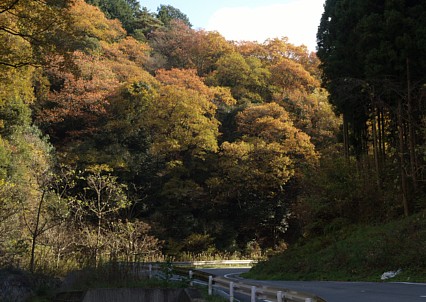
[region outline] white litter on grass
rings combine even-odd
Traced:
[[[398,271],[392,271],[384,272],[381,276],[381,280],[386,280],[392,278],[393,278],[397,275],[401,273],[401,269],[396,270]]]

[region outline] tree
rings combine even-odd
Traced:
[[[211,75],[208,80],[214,85],[221,86],[230,87],[234,98],[243,103],[248,102],[258,103],[268,99],[268,80],[270,76],[270,72],[263,67],[259,59],[255,58],[245,58],[237,52],[235,52],[223,56],[216,62],[217,68]]]
[[[195,68],[190,64],[189,54],[186,48],[189,44],[185,41],[189,41],[194,33],[194,30],[190,28],[187,24],[180,20],[171,20],[171,25],[167,27],[163,27],[158,29],[153,32],[149,41],[152,48],[155,61],[153,63],[153,68],[154,70],[162,68],[170,69],[171,68],[178,68],[182,69],[187,68]]]
[[[347,159],[352,149],[359,162],[372,150],[375,163],[378,191],[382,187],[384,176],[383,170],[388,157],[398,158],[401,193],[400,193],[405,215],[410,212],[410,186],[417,192],[417,163],[419,158],[416,154],[417,137],[413,125],[421,120],[422,110],[414,104],[412,100],[422,98],[418,93],[420,85],[413,89],[413,79],[417,78],[417,84],[424,83],[424,78],[419,69],[424,63],[423,53],[425,45],[413,41],[423,41],[424,31],[418,31],[425,10],[424,5],[416,2],[404,3],[400,1],[384,1],[377,3],[362,1],[355,3],[343,0],[326,2],[325,9],[318,32],[318,53],[324,73],[323,82],[330,93],[330,99],[338,111],[343,114],[344,125],[343,134]],[[407,183],[407,178],[411,178],[411,184]],[[371,140],[372,148],[368,147]],[[417,61],[414,66],[412,60]]]
[[[189,21],[188,17],[178,9],[170,5],[160,5],[157,10],[157,17],[166,27],[170,27],[174,25],[170,22],[174,20],[179,20],[183,22],[186,26],[191,27],[192,27],[191,23]]]
[[[136,18],[134,21],[134,28],[133,35],[137,40],[141,41],[145,41],[150,39],[153,32],[157,30],[163,26],[163,23],[158,19],[156,17],[155,13],[149,12],[147,8],[143,7],[141,11],[137,13]]]
[[[111,224],[110,230],[107,234],[107,244],[114,260],[119,259],[120,255],[126,261],[131,263],[150,262],[156,259],[156,257],[160,255],[161,242],[156,238],[149,234],[151,227],[146,223],[140,220],[131,221],[128,220],[124,221],[120,221]]]
[[[59,32],[63,30],[67,23],[66,9],[70,3],[69,1],[59,0],[48,1],[10,0],[5,0],[0,6],[0,39],[3,43],[0,49],[0,65],[12,67],[19,67],[29,65],[38,65],[44,58],[44,56],[52,50],[52,38]],[[21,47],[16,47],[18,42]]]
[[[52,76],[57,77],[60,82],[62,82],[62,87],[49,93],[47,102],[37,114],[38,121],[51,137],[53,142],[65,141],[70,138],[79,136],[85,133],[93,133],[96,129],[99,118],[105,114],[105,107],[107,104],[107,97],[114,88],[118,86],[118,82],[110,67],[105,64],[97,58],[80,52],[74,52],[75,64],[79,67],[79,75],[76,75],[56,69],[52,69]]]
[[[107,18],[112,19],[118,19],[129,34],[133,33],[134,27],[133,29],[135,17],[140,10],[139,3],[134,1],[120,0],[88,0],[87,3],[98,6],[100,8]]]
[[[291,199],[287,197],[289,189],[288,184],[295,176],[300,175],[302,166],[309,163],[314,164],[317,159],[317,155],[307,135],[294,127],[287,112],[281,107],[274,103],[258,105],[253,105],[238,113],[236,120],[241,137],[234,142],[224,142],[221,146],[221,151],[219,161],[219,173],[208,180],[214,200],[223,204],[231,214],[237,211],[245,215],[238,215],[238,222],[230,228],[236,228],[240,234],[239,241],[247,242],[255,237],[264,246],[274,246],[282,238],[287,228],[287,219],[290,209]]]
[[[269,103],[256,106],[250,106],[237,115],[237,122],[239,131],[248,138],[252,137],[259,138],[269,143],[277,143],[281,144],[284,151],[296,162],[314,163],[318,155],[315,151],[315,147],[310,141],[310,137],[294,126],[287,112],[282,107],[275,103]]]
[[[182,160],[182,154],[189,154],[192,156],[203,158],[207,152],[217,152],[218,121],[214,118],[216,106],[209,101],[200,92],[190,89],[185,89],[175,85],[167,85],[160,88],[158,98],[150,109],[151,115],[147,125],[151,130],[153,142],[151,148],[151,152],[160,158],[164,158],[168,161],[173,159],[178,160]]]
[[[90,173],[85,180],[86,186],[78,201],[78,203],[84,213],[89,217],[93,215],[96,221],[96,225],[95,240],[93,248],[95,265],[98,266],[100,262],[100,249],[105,243],[103,240],[103,233],[104,231],[112,221],[117,220],[116,216],[119,214],[119,211],[129,206],[130,202],[125,194],[126,186],[117,182],[117,177],[112,176],[109,172],[111,172],[108,166],[97,165],[99,166],[88,167],[87,172],[91,172]]]
[[[73,21],[74,34],[83,39],[80,43],[88,45],[93,44],[96,48],[96,43],[100,40],[106,41],[110,43],[125,37],[126,33],[118,20],[111,20],[107,19],[104,13],[98,8],[84,2],[84,0],[75,0],[73,4],[69,9],[69,13]],[[72,42],[78,42],[77,40]]]
[[[186,68],[196,68],[198,76],[206,76],[215,70],[217,60],[221,58],[221,57],[234,51],[234,46],[230,43],[222,36],[217,32],[213,32],[202,30],[197,30],[191,35],[187,41],[183,41],[183,47],[186,51],[191,65]]]
[[[69,195],[69,191],[75,184],[72,178],[74,172],[63,168],[57,172],[59,174],[52,174],[53,167],[47,166],[45,170],[39,171],[37,177],[39,195],[35,198],[39,199],[32,205],[23,211],[23,217],[31,237],[30,271],[35,272],[35,258],[36,246],[41,236],[50,230],[56,228],[66,221],[69,214],[70,206],[72,199]],[[40,170],[40,167],[33,166],[32,169]]]

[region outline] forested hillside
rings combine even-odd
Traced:
[[[318,36],[318,54],[310,53],[306,47],[291,45],[286,38],[272,38],[264,42],[228,41],[217,32],[193,29],[188,17],[176,7],[161,5],[154,14],[134,0],[4,0],[0,6],[0,266],[15,266],[37,271],[62,272],[111,260],[150,260],[165,257],[179,258],[202,254],[247,257],[270,255],[284,250],[300,238],[312,238],[349,225],[371,223],[379,224],[424,210],[425,121],[424,117],[426,32],[424,4],[391,1],[372,7],[365,1],[327,1]]]
[[[377,281],[384,271],[400,269],[403,273],[399,278],[403,281],[425,281],[426,238],[425,219],[425,166],[426,28],[426,1],[366,1],[327,0],[317,36],[322,84],[330,94],[328,98],[336,113],[341,114],[343,123],[338,139],[343,144],[336,157],[330,158],[328,151],[323,153],[315,174],[307,182],[299,198],[304,229],[304,239],[288,251],[268,262],[258,266],[253,273],[256,277],[357,280],[364,279]]]

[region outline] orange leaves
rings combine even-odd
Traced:
[[[192,69],[178,69],[174,68],[170,70],[160,69],[156,71],[156,78],[164,84],[169,85],[175,85],[183,88],[188,89],[194,90],[208,98],[211,94],[210,88],[205,85],[201,78],[196,75],[196,70]]]
[[[156,78],[162,83],[166,85],[175,85],[187,89],[193,90],[202,95],[212,102],[218,106],[223,104],[228,105],[232,105],[236,104],[236,100],[232,96],[231,92],[229,88],[223,87],[218,86],[212,87],[205,85],[201,78],[196,74],[196,70],[192,69],[177,69],[175,68],[170,70],[159,69],[156,73]]]
[[[315,78],[300,64],[291,59],[284,58],[276,64],[271,67],[272,78],[275,85],[281,88],[286,91],[290,91],[297,90],[305,92],[311,92],[315,88],[320,86],[319,80]]]
[[[218,32],[210,32],[202,30],[197,31],[190,28],[182,22],[174,20],[170,28],[163,28],[154,32],[152,40],[153,49],[167,58],[168,62],[165,67],[168,68],[173,68],[196,69],[198,75],[205,76],[214,70],[216,61],[224,55],[232,52],[234,47],[229,43]]]
[[[276,98],[283,98],[283,97],[300,99],[313,92],[315,88],[319,88],[320,86],[318,67],[319,62],[314,53],[309,53],[306,47],[302,46],[296,46],[289,43],[287,38],[278,39],[268,39],[265,43],[261,44],[253,42],[245,42],[237,45],[239,53],[248,58],[254,58],[259,59],[270,74],[268,84],[273,86],[276,93]],[[262,82],[263,86],[268,85]]]
[[[68,126],[62,130],[69,134],[78,135],[95,131],[97,122],[100,116],[105,114],[105,108],[108,103],[107,97],[117,88],[119,83],[111,69],[106,63],[98,58],[79,52],[75,52],[72,57],[77,69],[75,74],[68,72],[62,72],[57,69],[51,69],[52,76],[63,82],[62,86],[56,91],[51,91],[48,97],[48,106],[37,116],[38,120],[50,124],[59,124],[64,123]]]

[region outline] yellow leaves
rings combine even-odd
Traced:
[[[271,71],[273,80],[276,86],[280,87],[286,91],[299,90],[308,92],[313,91],[313,89],[320,86],[319,80],[315,78],[299,63],[289,59],[283,58],[276,64],[272,66]]]
[[[133,37],[128,36],[113,43],[109,43],[105,41],[101,41],[100,44],[103,50],[103,55],[112,60],[122,63],[133,63],[139,66],[145,64],[148,59],[150,48],[147,44],[142,43],[134,39]]]
[[[246,138],[244,139],[259,138],[268,143],[277,143],[281,145],[283,151],[293,159],[302,158],[310,161],[314,161],[319,157],[314,146],[310,141],[310,137],[305,133],[295,127],[290,119],[288,114],[282,107],[275,103],[269,103],[260,105],[248,107],[244,111],[239,113],[237,117],[238,128]]]
[[[32,56],[32,49],[30,43],[22,37],[15,35],[9,34],[0,30],[0,103],[12,100],[20,99],[27,104],[32,103],[34,99],[32,84],[32,76],[34,68],[30,66],[22,66],[19,68],[10,67],[14,65],[33,63]],[[17,21],[4,14],[0,14],[0,26],[11,27],[18,29]]]
[[[16,68],[8,67],[0,67],[0,106],[2,102],[7,102],[13,100],[22,100],[26,104],[31,104],[34,100],[34,91],[32,85],[34,67],[27,66],[25,67]]]
[[[4,32],[0,31],[0,62],[4,64],[16,65],[28,63],[32,62],[32,51],[31,44],[26,40],[22,37]],[[0,26],[9,27],[16,27],[17,25],[15,22],[3,15],[0,15]]]
[[[218,106],[223,104],[229,106],[236,105],[237,101],[235,99],[232,95],[231,90],[229,87],[224,87],[217,86],[213,87],[210,87],[211,90],[214,96],[212,102]]]
[[[286,155],[285,148],[278,143],[268,143],[260,139],[253,138],[249,141],[240,141],[233,143],[226,142],[221,145],[221,159],[220,164],[226,176],[236,189],[244,189],[251,192],[259,191],[265,194],[273,194],[281,188],[293,176],[294,172],[292,160]]]
[[[75,0],[75,1],[69,11],[77,31],[86,36],[95,38],[109,42],[113,42],[118,40],[126,35],[126,31],[122,28],[121,23],[117,20],[108,20],[105,16],[97,7],[88,4],[83,0]]]
[[[241,141],[237,143],[224,142],[221,146],[222,151],[229,156],[238,160],[244,159],[249,153],[252,148],[252,147],[249,143],[242,141]]]
[[[269,103],[260,105],[247,107],[244,111],[239,113],[237,117],[238,128],[243,134],[260,137],[270,142],[282,140],[286,135],[284,131],[287,127],[292,127],[292,123],[286,111],[282,107],[275,103]]]
[[[56,34],[58,30],[63,29],[64,24],[62,12],[62,5],[56,5],[58,1],[43,1],[25,0],[13,1],[7,0],[9,3],[0,4],[0,64],[17,68],[31,64],[38,64],[41,56],[54,47],[51,44],[50,38]],[[37,50],[33,54],[33,49]]]
[[[113,170],[112,168],[105,164],[98,164],[94,165],[91,165],[89,166],[85,169],[86,171],[96,175],[99,175],[105,172],[112,172]]]
[[[148,126],[153,133],[154,141],[151,150],[154,154],[161,155],[173,154],[177,152],[188,151],[195,156],[203,157],[205,152],[214,152],[218,149],[217,144],[218,128],[219,122],[214,118],[215,106],[202,95],[192,90],[187,90],[175,85],[161,86],[159,97],[150,109],[151,114],[148,121]]]

